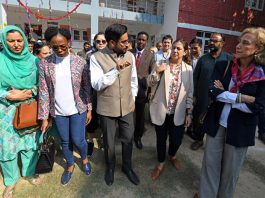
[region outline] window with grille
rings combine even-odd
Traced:
[[[263,11],[264,4],[264,0],[245,0],[245,7],[246,7],[256,10]]]
[[[210,32],[198,31],[196,35],[196,38],[200,40],[201,40],[202,46],[202,51],[204,54],[208,52],[208,46],[210,38],[212,32]]]
[[[74,40],[76,41],[80,41],[80,31],[79,30],[75,30],[73,31],[74,35]]]
[[[88,41],[88,36],[87,31],[82,31],[83,33],[83,41]]]

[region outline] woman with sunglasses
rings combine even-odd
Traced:
[[[249,146],[254,146],[255,142],[255,134],[258,121],[258,115],[264,111],[265,107],[265,39],[265,28],[247,28],[241,34],[239,38],[239,42],[236,47],[236,52],[232,61],[220,61],[215,64],[209,91],[213,101],[211,109],[215,109],[215,111],[209,111],[205,119],[205,124],[204,129],[207,134],[206,144],[205,149],[201,175],[199,197],[203,198],[208,197],[233,197],[233,196],[242,166]]]
[[[94,38],[94,42],[93,46],[98,50],[103,49],[105,48],[107,43],[105,37],[104,33],[102,32],[100,32],[96,34]]]
[[[47,131],[49,115],[53,118],[56,124],[58,132],[61,138],[62,149],[66,160],[67,166],[61,178],[61,185],[67,185],[70,180],[74,170],[73,144],[76,146],[80,153],[83,165],[82,168],[86,175],[91,174],[91,166],[87,156],[87,143],[85,137],[85,126],[90,122],[92,106],[90,102],[91,85],[90,83],[88,66],[83,58],[69,53],[69,44],[71,37],[70,31],[62,28],[50,27],[45,31],[45,38],[51,45],[54,53],[45,59],[43,59],[39,65],[40,76],[39,95],[39,106],[38,117],[42,122],[41,131]]]
[[[93,45],[91,49],[87,52],[86,57],[86,58],[89,64],[90,56],[97,51],[105,48],[107,44],[104,33],[102,32],[98,32],[94,37],[93,41]]]
[[[95,90],[93,88],[92,91],[92,114],[92,118],[91,122],[87,125],[86,130],[88,134],[89,132],[88,139],[88,156],[91,156],[93,153],[94,147],[93,138],[96,138],[96,136],[95,132],[98,127],[98,116],[96,112],[96,108],[97,104],[96,105],[97,98],[97,94]],[[93,46],[91,50],[87,52],[87,64],[89,65],[90,60],[90,56],[97,51],[105,48],[107,44],[104,33],[102,32],[98,32],[94,37]]]
[[[50,47],[45,43],[41,41],[37,41],[34,45],[33,48],[33,55],[34,55],[40,59],[43,59],[49,56],[51,53]]]

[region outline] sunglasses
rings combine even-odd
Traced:
[[[106,40],[96,40],[97,45],[98,44],[103,43],[101,44],[106,44]]]
[[[69,47],[67,46],[62,45],[60,46],[51,46],[54,51],[58,51],[60,49],[64,51]]]

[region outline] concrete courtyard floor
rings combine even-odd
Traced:
[[[167,160],[164,171],[156,182],[150,179],[150,173],[156,164],[155,133],[154,129],[151,125],[147,125],[147,130],[143,138],[144,150],[139,150],[134,147],[133,154],[133,166],[140,179],[141,183],[137,186],[133,185],[121,171],[121,144],[117,140],[116,149],[116,153],[117,159],[114,184],[110,187],[105,184],[104,179],[104,174],[105,168],[103,151],[97,150],[91,159],[92,163],[92,174],[88,177],[81,171],[80,167],[81,161],[78,155],[76,155],[76,167],[71,181],[68,185],[64,187],[60,185],[60,179],[65,163],[61,153],[57,154],[53,172],[45,175],[41,175],[42,183],[40,186],[33,186],[23,179],[19,180],[14,193],[15,198],[80,198],[84,197],[99,198],[117,198],[121,197],[132,198],[138,197],[155,198],[192,198],[198,187],[200,171],[204,148],[202,148],[197,151],[192,151],[189,147],[192,141],[188,136],[184,136],[183,142],[177,154],[183,168],[177,172]],[[256,139],[256,147],[250,147],[242,170],[240,176],[236,190],[235,198],[265,198],[265,145]],[[0,175],[0,193],[2,194],[4,186]]]

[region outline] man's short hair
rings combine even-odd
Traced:
[[[173,37],[172,36],[168,34],[169,35],[165,35],[162,39],[162,42],[167,39],[171,40],[171,44],[173,41]]]
[[[127,27],[125,25],[119,24],[113,24],[109,26],[108,26],[105,31],[105,37],[107,42],[110,42],[108,41],[112,40],[116,42],[118,42],[122,35],[126,33],[127,31]]]
[[[149,34],[147,32],[143,31],[142,31],[138,33],[137,36],[138,37],[141,35],[145,35],[147,37],[147,41],[149,38]]]
[[[193,38],[190,43],[190,45],[194,44],[198,44],[201,48],[202,47],[202,43],[200,39],[194,38]]]
[[[225,38],[224,34],[219,33],[217,32],[213,32],[212,34],[211,32],[211,37],[214,35],[219,35],[222,39],[223,42],[225,42]]]
[[[83,45],[83,46],[88,45],[90,45],[90,43],[91,42],[85,41]]]

